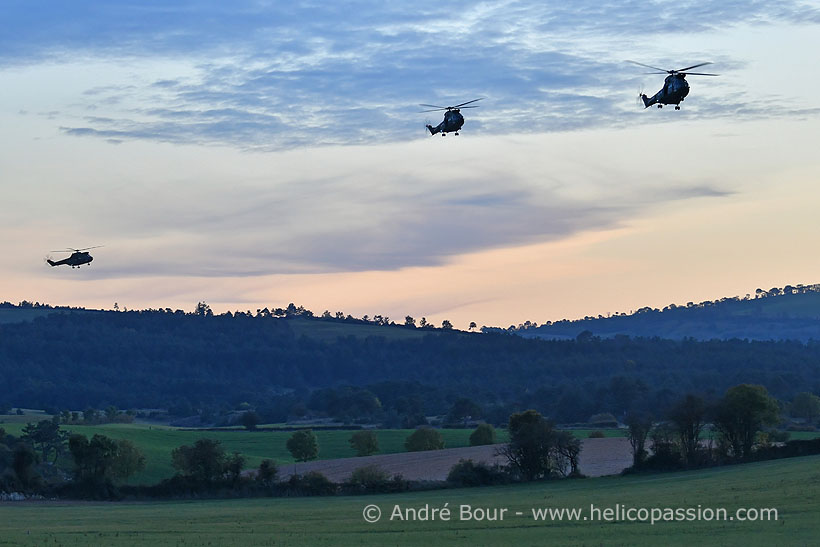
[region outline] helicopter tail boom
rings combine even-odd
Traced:
[[[53,267],[57,265],[57,263],[49,259],[46,259],[46,261],[49,265]]]
[[[428,124],[427,123],[426,128],[430,131],[431,135],[434,135],[438,133],[439,131],[439,127],[433,127],[432,125]]]
[[[640,97],[642,99],[643,103],[645,106],[646,109],[657,101],[652,100],[655,98],[648,98],[646,94],[641,94]]]

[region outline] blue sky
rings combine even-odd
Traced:
[[[106,307],[113,305],[191,307],[200,299],[222,309],[301,303],[313,308],[336,306],[350,313],[414,314],[461,321],[474,316],[487,324],[560,318],[740,293],[750,284],[807,282],[815,264],[795,250],[773,270],[771,255],[740,264],[717,252],[701,257],[690,253],[720,240],[721,233],[702,234],[686,220],[711,209],[715,218],[737,209],[734,227],[749,226],[724,247],[751,241],[756,204],[771,203],[771,180],[782,184],[781,195],[802,195],[764,223],[782,240],[814,244],[806,229],[794,225],[795,212],[818,197],[806,182],[818,173],[808,144],[818,128],[816,57],[820,8],[817,2],[572,2],[557,6],[536,2],[349,2],[345,4],[249,2],[7,2],[0,22],[0,170],[6,213],[0,221],[4,249],[21,260],[6,267],[1,298]],[[675,69],[709,60],[720,78],[690,77],[691,93],[680,112],[636,107],[638,88],[653,94],[663,82],[624,59]],[[424,122],[438,123],[439,113],[419,113],[418,103],[453,104],[484,96],[480,108],[469,110],[462,135],[434,139],[424,134]],[[43,269],[41,259],[51,249],[105,244],[88,272]],[[663,233],[692,235],[662,248],[675,258],[704,261],[703,274],[669,288],[682,270],[661,253],[650,268],[643,253]],[[494,253],[530,256],[526,274]],[[456,275],[458,264],[480,263],[479,273]],[[413,275],[430,280],[398,297]],[[585,257],[560,255],[568,244]],[[589,276],[603,289],[589,294]]]

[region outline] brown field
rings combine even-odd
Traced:
[[[307,462],[281,466],[279,474],[280,479],[286,479],[295,473],[303,474],[312,471],[318,471],[334,482],[344,482],[355,469],[368,465],[376,465],[391,474],[399,474],[409,480],[445,480],[452,466],[462,459],[471,459],[475,462],[497,463],[506,464],[506,459],[495,454],[500,445],[454,448],[430,451],[390,454]],[[620,437],[583,439],[579,465],[581,472],[590,477],[617,474],[630,465],[632,460],[630,447],[627,439]]]

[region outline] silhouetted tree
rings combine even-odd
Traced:
[[[319,450],[318,439],[312,430],[307,429],[295,432],[288,440],[286,444],[287,448],[297,462],[303,462],[312,460],[318,457]]]
[[[691,465],[697,463],[697,457],[701,433],[706,422],[707,406],[702,398],[689,394],[670,408],[669,417],[679,436],[684,463]]]
[[[223,478],[225,474],[228,461],[224,449],[221,445],[220,441],[212,439],[199,439],[192,446],[184,445],[172,450],[172,466],[179,471],[181,475],[192,479],[200,485],[209,485]]]
[[[69,448],[75,464],[75,475],[80,482],[88,482],[99,485],[125,479],[129,476],[145,468],[145,459],[141,452],[130,441],[122,439],[118,440],[111,439],[103,435],[96,434],[89,440],[84,435],[72,434],[69,438]]]
[[[536,411],[531,409],[520,413],[515,413],[510,416],[508,428],[510,440],[499,452],[507,458],[511,467],[517,471],[525,480],[532,480],[549,477],[553,472],[563,472],[556,457],[557,436],[552,423],[545,419]]]
[[[633,467],[637,469],[642,466],[648,454],[645,448],[646,441],[652,427],[653,423],[651,416],[645,413],[634,412],[627,415],[626,422],[628,429],[627,435],[632,450],[633,458]]]
[[[748,459],[751,455],[757,433],[765,426],[775,425],[779,418],[779,408],[776,401],[769,395],[765,387],[758,385],[741,384],[728,389],[724,397],[717,405],[714,422],[716,427],[731,448],[733,456],[737,459]]]
[[[495,444],[496,438],[495,430],[492,425],[484,423],[485,424],[479,424],[475,430],[471,434],[469,438],[470,446],[488,445]]]
[[[241,418],[241,422],[244,427],[249,431],[253,431],[257,429],[257,427],[261,421],[259,416],[256,412],[252,411],[247,411],[242,414]]]
[[[420,427],[407,437],[405,444],[406,450],[411,452],[416,451],[438,450],[444,448],[445,443],[439,431],[430,427]]]
[[[43,461],[46,461],[53,450],[54,454],[54,462],[62,454],[66,446],[68,438],[68,433],[60,429],[59,424],[59,417],[55,420],[44,420],[40,421],[36,424],[29,422],[22,430],[22,440],[30,443],[35,449],[39,450]]]
[[[356,456],[368,456],[379,452],[378,438],[375,432],[371,430],[366,430],[353,433],[349,441],[350,445],[356,452]]]
[[[264,459],[260,464],[256,476],[256,480],[265,487],[269,487],[274,485],[276,481],[278,473],[278,467],[274,461],[269,459]]]
[[[37,460],[37,456],[31,446],[21,442],[13,448],[11,456],[12,464],[11,466],[18,484],[13,484],[25,490],[33,489],[41,485],[41,478],[35,467]]]
[[[199,302],[195,308],[194,315],[202,317],[209,317],[213,316],[213,312],[208,304],[204,302]]]

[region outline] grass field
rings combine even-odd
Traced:
[[[272,459],[280,464],[294,463],[293,459],[286,447],[287,439],[292,435],[293,431],[266,431],[250,432],[242,430],[212,431],[196,431],[140,424],[109,424],[94,426],[61,426],[66,430],[90,437],[98,433],[112,438],[131,440],[146,456],[146,469],[129,480],[129,484],[153,484],[173,475],[174,471],[171,464],[171,450],[182,445],[190,445],[202,438],[219,440],[228,453],[239,452],[246,458],[246,468],[256,468],[264,458]],[[352,457],[356,455],[348,443],[353,431],[335,430],[315,430],[319,445],[319,459],[332,459]],[[405,452],[404,443],[413,430],[376,430],[381,454]],[[441,429],[446,448],[453,448],[469,446],[470,429]],[[19,435],[26,421],[35,421],[45,418],[41,415],[24,421],[21,416],[3,416],[4,421],[9,417],[9,422],[0,424],[10,434]],[[500,443],[506,440],[505,431],[497,431]]]
[[[391,495],[318,498],[292,498],[148,503],[0,503],[0,545],[113,546],[149,545],[153,546],[346,545],[517,545],[816,545],[820,529],[820,455],[687,472],[625,477],[616,477],[470,489],[444,490]],[[590,504],[603,508],[725,508],[731,517],[738,508],[777,508],[777,521],[747,522],[738,521],[650,522],[535,521],[531,515],[532,508],[580,508],[588,516]],[[453,511],[450,521],[389,521],[393,508],[443,507],[446,502]],[[480,522],[459,520],[459,505],[508,510],[504,521]],[[382,520],[371,525],[363,521],[363,508],[371,503],[381,507]]]
[[[130,478],[128,484],[153,484],[173,475],[174,471],[171,464],[171,451],[178,446],[192,444],[201,438],[215,439],[220,441],[228,453],[239,452],[246,458],[246,468],[257,468],[263,459],[271,459],[280,464],[295,463],[285,445],[293,431],[263,431],[253,432],[237,429],[218,431],[183,430],[165,426],[138,424],[107,424],[95,426],[61,426],[67,430],[91,437],[95,434],[102,434],[112,438],[131,440],[146,456],[146,469]],[[320,446],[319,459],[332,459],[354,457],[355,453],[348,443],[353,431],[335,430],[315,430]],[[376,430],[381,454],[387,454],[404,452],[404,442],[412,430]],[[51,418],[47,415],[30,413],[23,416],[9,415],[0,415],[0,428],[4,428],[10,434],[19,435],[26,423]],[[447,448],[469,447],[470,429],[440,429]],[[791,439],[816,438],[820,433],[792,432]],[[624,430],[602,430],[607,437],[624,436]],[[578,438],[587,438],[591,429],[572,430]],[[506,431],[500,429],[496,431],[498,443],[507,441]]]

